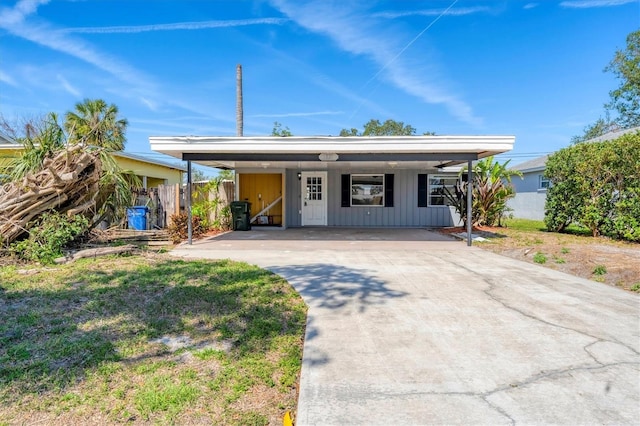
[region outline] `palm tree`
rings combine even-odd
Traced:
[[[29,173],[40,170],[45,159],[54,157],[66,144],[66,137],[63,129],[59,122],[57,114],[51,113],[36,123],[28,125],[24,137],[18,139],[22,144],[24,148],[22,155],[12,160],[9,166],[9,178],[13,181],[21,179]]]
[[[65,116],[65,128],[68,133],[69,144],[84,144],[90,149],[96,149],[100,156],[103,172],[100,183],[100,192],[97,198],[97,205],[102,207],[99,212],[99,216],[94,224],[96,224],[106,217],[116,220],[124,217],[124,209],[132,204],[133,198],[131,187],[141,186],[139,180],[133,172],[121,169],[113,157],[113,152],[124,150],[126,138],[125,133],[128,123],[126,119],[118,118],[118,107],[113,104],[108,105],[103,99],[85,99],[84,101],[75,105],[75,111],[68,112]]]
[[[69,135],[69,144],[83,143],[87,145],[99,147],[112,151],[119,151],[124,150],[125,140],[126,142],[125,134],[128,123],[126,119],[118,119],[118,107],[113,104],[109,105],[102,99],[87,99],[75,105],[75,111],[68,112],[65,116],[65,128]]]

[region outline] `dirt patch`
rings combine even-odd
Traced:
[[[640,291],[640,244],[615,241],[605,238],[537,231],[523,231],[500,227],[475,227],[472,233],[488,240],[483,242],[474,242],[474,246],[502,255],[543,266],[584,278],[623,288],[630,291]],[[465,232],[462,227],[442,229],[442,233],[450,235]]]

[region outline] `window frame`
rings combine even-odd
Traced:
[[[355,174],[349,174],[349,184],[350,198],[349,196],[350,207],[364,207],[368,208],[375,207],[385,207],[386,188],[385,187],[385,173],[357,173]],[[380,190],[378,193],[381,198],[379,204],[353,204],[353,197],[354,193],[353,190],[354,182],[354,177],[364,177],[378,177],[382,180],[380,184],[375,186],[380,186]]]
[[[427,195],[426,193],[427,201],[427,207],[435,207],[437,208],[452,207],[452,205],[448,204],[448,200],[444,194],[440,195],[432,195],[432,188],[436,187],[432,183],[432,178],[443,178],[454,181],[457,183],[465,180],[465,175],[461,175],[448,173],[435,173],[433,174],[427,174]],[[441,197],[443,200],[443,204],[433,204],[431,199],[435,197]],[[446,187],[447,185],[443,183],[443,184],[437,186],[441,187]]]
[[[544,174],[540,174],[539,176],[538,174],[538,190],[540,191],[544,191],[548,190],[551,185],[551,183],[550,179],[546,178],[545,178]],[[546,182],[546,187],[545,185]]]

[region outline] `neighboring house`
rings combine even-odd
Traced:
[[[507,202],[507,206],[511,209],[510,214],[517,218],[537,220],[543,220],[546,197],[546,193],[549,186],[549,181],[544,176],[546,164],[549,154],[517,165],[510,169],[522,172],[522,179],[516,176],[512,176],[512,183],[516,193],[514,197]]]
[[[516,196],[508,201],[507,206],[512,209],[511,214],[516,218],[539,220],[543,220],[545,213],[545,206],[547,190],[550,184],[549,180],[544,177],[544,173],[546,168],[546,163],[549,155],[545,155],[512,167],[512,170],[517,170],[523,173],[523,178],[513,177],[512,182],[516,192]],[[613,140],[629,133],[634,133],[640,131],[640,127],[633,128],[611,132],[582,143],[599,142]]]
[[[251,220],[255,223],[262,223],[285,228],[307,226],[382,227],[442,227],[460,225],[460,219],[443,194],[446,189],[452,191],[459,174],[443,172],[448,166],[469,165],[472,161],[512,150],[516,138],[512,136],[419,136],[385,137],[188,137],[149,137],[151,149],[190,163],[194,162],[210,167],[235,170],[236,182],[236,200],[251,202]]]
[[[180,165],[172,164],[167,162],[148,159],[140,155],[136,155],[124,152],[116,152],[114,156],[118,165],[124,170],[129,170],[136,174],[139,178],[144,189],[154,188],[162,184],[178,184],[182,182],[183,173],[186,173],[186,168]],[[22,145],[14,142],[6,137],[0,137],[0,175],[3,174],[2,170],[7,167],[11,160],[21,155],[23,149]]]

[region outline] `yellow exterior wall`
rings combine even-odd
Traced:
[[[282,174],[239,174],[239,199],[242,201],[249,201],[251,204],[251,215],[254,216],[263,209],[282,195]],[[266,215],[271,216],[273,225],[282,225],[282,212],[283,200],[269,210]]]
[[[2,174],[2,170],[9,165],[10,161],[15,158],[20,156],[22,152],[22,148],[6,148],[4,149],[0,149],[0,174]]]
[[[182,182],[182,171],[178,169],[175,169],[157,164],[149,163],[137,160],[119,156],[116,154],[117,163],[122,169],[132,171],[141,178],[146,175],[147,179],[147,188],[151,188],[156,187],[160,184],[174,184]]]
[[[182,171],[178,169],[158,164],[150,163],[138,160],[120,156],[116,154],[115,157],[118,164],[122,169],[133,171],[142,181],[142,177],[147,176],[147,188],[154,188],[162,184],[173,184],[182,183]],[[19,145],[15,147],[0,147],[0,175],[4,168],[8,166],[9,162],[13,159],[20,156],[23,150],[21,146]]]

